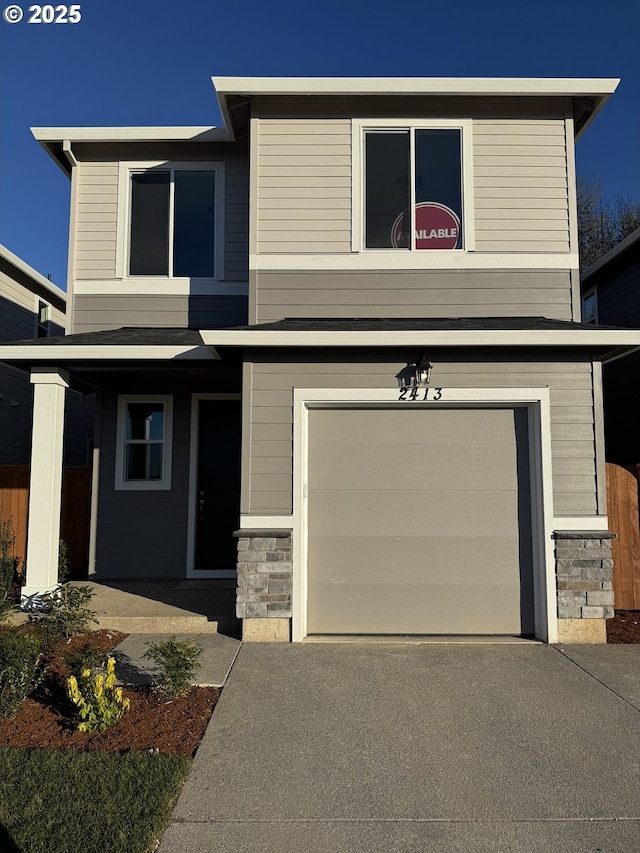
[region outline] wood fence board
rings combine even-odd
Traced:
[[[61,537],[67,543],[70,574],[70,579],[87,578],[89,543],[91,488],[92,476],[90,467],[64,467],[63,472],[61,525]],[[26,558],[29,484],[30,467],[26,465],[0,465],[0,520],[6,520],[12,516],[16,536],[15,555],[22,559]]]
[[[640,609],[640,519],[638,505],[638,481],[633,472],[612,463],[606,464],[607,485],[607,509],[609,521],[609,529],[618,535],[612,542],[613,574],[613,585],[616,609]]]

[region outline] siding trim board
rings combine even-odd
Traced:
[[[299,642],[307,636],[307,601],[308,473],[308,414],[310,408],[400,408],[407,405],[427,409],[442,406],[465,408],[493,406],[524,406],[528,409],[529,427],[535,613],[535,633],[538,638],[549,643],[557,642],[557,623],[554,548],[551,536],[553,531],[553,507],[551,461],[550,392],[548,388],[449,388],[443,395],[441,402],[399,403],[397,389],[373,389],[293,388],[293,424],[294,430],[293,453],[293,567],[292,640]]]

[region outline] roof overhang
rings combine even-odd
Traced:
[[[242,330],[202,330],[201,334],[205,344],[215,347],[285,347],[323,348],[328,347],[350,348],[363,347],[487,347],[533,348],[537,347],[554,348],[595,348],[620,358],[624,352],[640,348],[640,330],[605,330],[580,328],[563,330],[440,330],[375,331],[285,331],[252,329]]]
[[[232,128],[228,101],[230,97],[277,96],[409,96],[560,97],[573,99],[580,117],[576,125],[576,136],[583,131],[615,91],[620,81],[618,78],[568,78],[404,77],[232,77],[214,76],[212,80],[221,112],[227,127]]]
[[[15,268],[30,278],[36,284],[51,295],[59,300],[66,306],[66,300],[67,294],[60,288],[4,246],[0,244],[0,257]]]
[[[630,234],[597,261],[584,271],[581,276],[581,281],[583,285],[594,275],[599,272],[610,263],[617,259],[621,255],[637,243],[640,239],[640,226]]]
[[[31,131],[34,137],[66,174],[70,176],[72,166],[76,165],[72,150],[74,143],[176,142],[225,142],[233,139],[226,127],[204,126],[164,127],[32,127]]]

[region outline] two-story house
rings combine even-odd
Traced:
[[[30,527],[29,592],[51,585],[57,527],[63,404],[66,387],[94,387],[100,401],[94,465],[94,571],[101,578],[208,578],[238,575],[237,607],[246,639],[300,640],[314,635],[525,635],[548,641],[601,641],[613,601],[606,512],[601,390],[601,362],[640,344],[640,332],[580,324],[573,143],[617,86],[617,80],[551,79],[214,79],[224,128],[36,128],[35,136],[71,179],[70,274],[71,324],[67,338],[0,347],[0,358],[30,370],[36,393],[34,456],[38,529]]]

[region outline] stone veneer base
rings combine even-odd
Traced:
[[[290,641],[290,628],[292,589],[292,541],[290,529],[267,530],[261,529],[240,529],[233,534],[238,541],[236,615],[243,620],[243,639],[247,641],[286,642]]]

